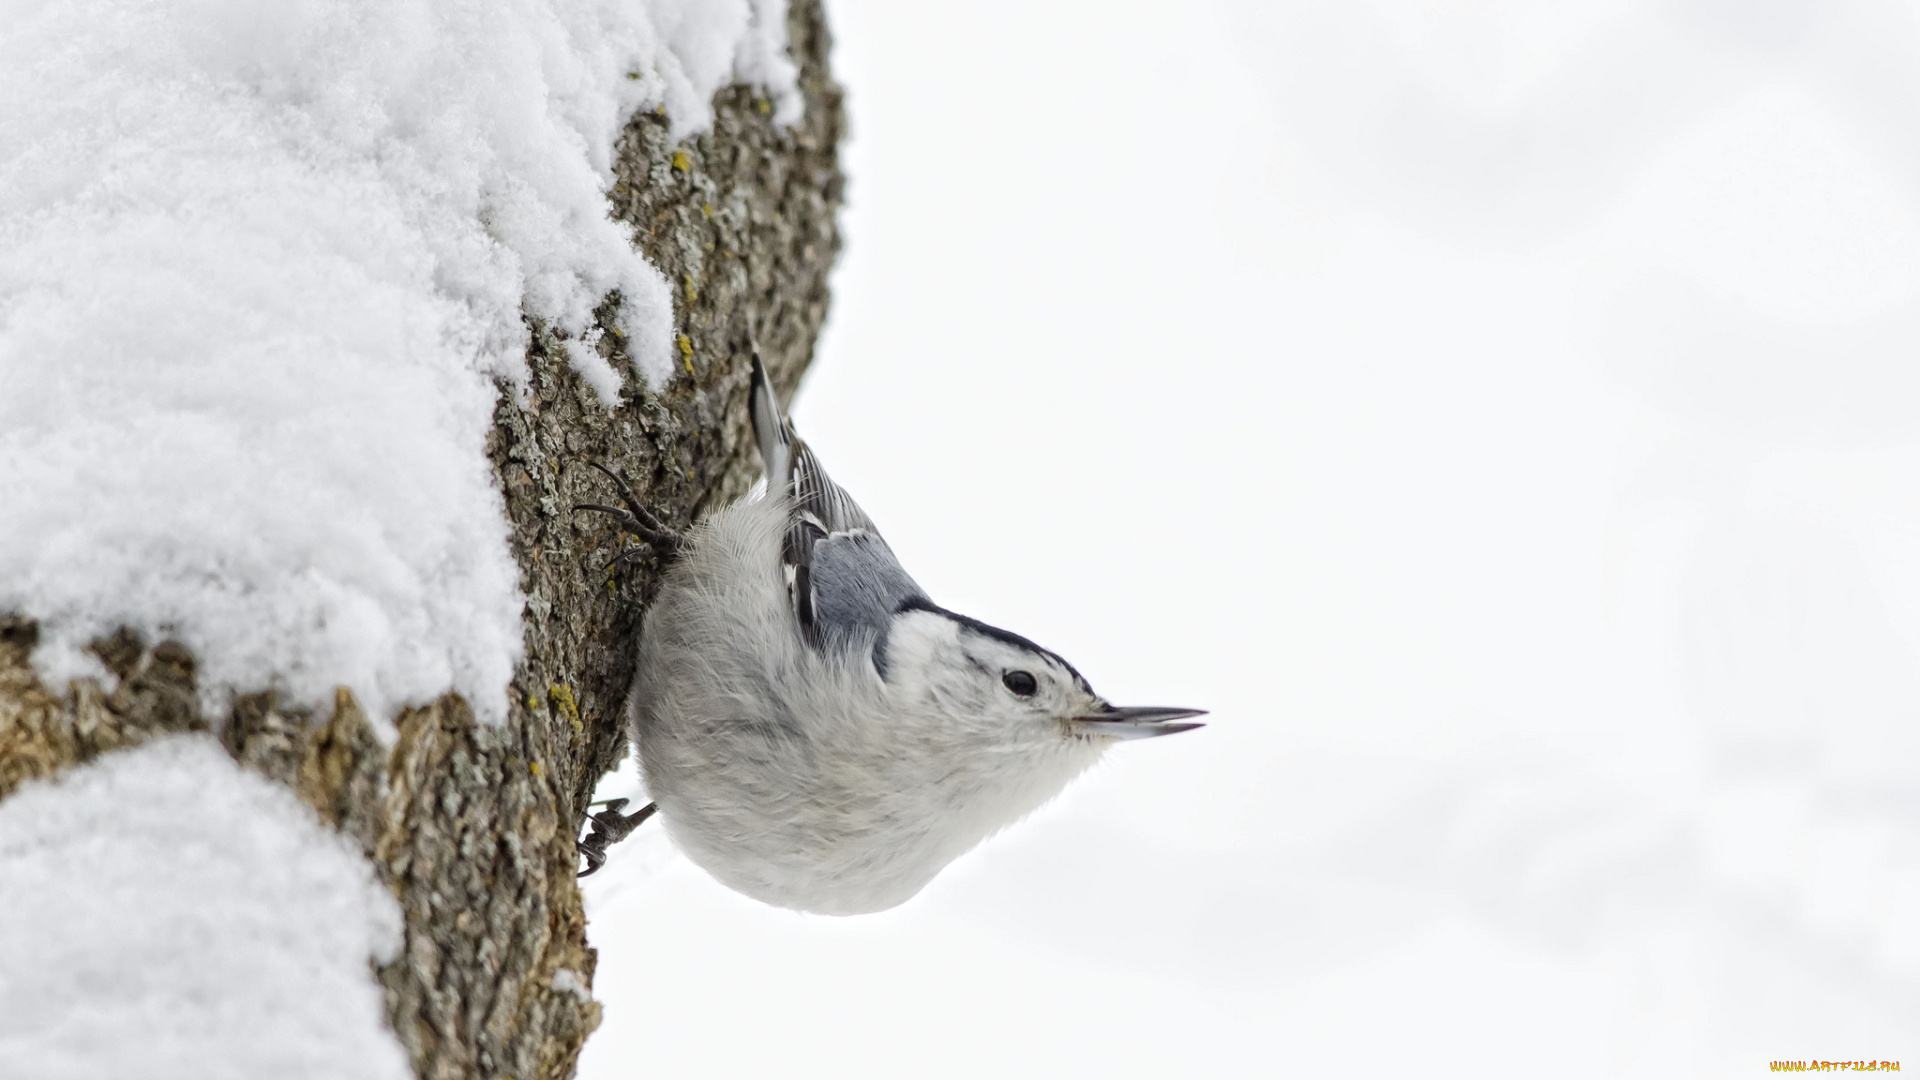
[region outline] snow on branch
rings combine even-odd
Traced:
[[[0,381],[0,609],[37,618],[43,631],[35,665],[51,686],[98,670],[83,644],[121,625],[179,639],[194,651],[211,709],[233,691],[279,688],[298,704],[324,705],[337,685],[351,686],[379,723],[400,706],[458,690],[484,718],[499,719],[521,642],[521,598],[499,497],[483,451],[499,381],[524,383],[525,312],[574,342],[571,363],[610,405],[624,381],[591,347],[594,308],[613,290],[640,377],[657,386],[672,376],[670,290],[606,213],[615,141],[634,109],[664,107],[678,135],[709,124],[712,92],[735,79],[761,84],[789,120],[799,111],[782,0],[287,0],[141,4],[115,0],[46,0],[12,5],[0,51]]]
[[[413,1075],[405,1054],[387,1027],[382,992],[369,965],[394,956],[400,944],[401,912],[353,843],[325,826],[289,789],[245,771],[209,736],[175,736],[110,755],[49,782],[29,783],[0,807],[0,1075],[56,1080],[108,1077],[316,1080],[403,1080]]]

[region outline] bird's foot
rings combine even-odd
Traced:
[[[617,472],[598,462],[587,463],[605,475],[615,483],[623,505],[619,507],[596,503],[581,503],[572,507],[576,511],[588,510],[611,515],[629,532],[637,536],[664,559],[670,559],[677,554],[682,541],[681,535],[665,525],[642,505],[628,484]],[[610,566],[633,557],[630,551],[618,556]]]
[[[587,861],[587,868],[578,873],[578,877],[589,876],[602,867],[607,859],[606,847],[624,839],[657,811],[657,804],[651,803],[630,815],[619,813],[629,800],[623,798],[606,801],[604,810],[591,815],[588,835],[576,841],[576,848]]]

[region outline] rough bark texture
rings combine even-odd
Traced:
[[[582,1042],[599,1022],[598,1005],[571,986],[591,986],[595,958],[587,944],[573,847],[593,786],[623,752],[622,700],[631,677],[639,616],[658,569],[650,557],[606,566],[634,542],[601,516],[571,512],[575,502],[613,502],[611,485],[585,462],[599,460],[619,468],[658,517],[679,526],[746,491],[754,474],[745,408],[749,319],[777,385],[789,394],[809,359],[827,307],[827,275],[838,249],[840,94],[827,69],[828,37],[819,0],[792,0],[789,26],[807,108],[802,122],[784,131],[771,122],[771,104],[742,86],[717,94],[713,132],[676,145],[661,115],[637,116],[623,136],[612,210],[634,228],[635,242],[676,287],[677,338],[686,374],[656,396],[631,381],[623,405],[610,413],[566,366],[549,331],[535,325],[528,393],[504,390],[488,450],[504,493],[525,592],[526,659],[515,676],[511,716],[501,727],[480,726],[457,695],[403,713],[394,745],[382,745],[346,687],[324,717],[278,706],[270,693],[240,698],[226,717],[202,717],[196,705],[194,657],[176,642],[147,643],[124,631],[94,647],[120,681],[110,692],[91,680],[56,689],[41,685],[27,662],[38,633],[29,619],[0,616],[0,798],[22,783],[172,731],[213,731],[240,762],[292,787],[326,820],[360,842],[393,888],[407,915],[403,954],[381,970],[392,1025],[421,1077],[570,1077]],[[622,341],[609,331],[598,344],[621,367]]]

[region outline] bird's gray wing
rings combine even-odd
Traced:
[[[932,603],[902,567],[887,544],[876,532],[855,531],[831,534],[815,543],[809,568],[811,629],[809,639],[824,650],[871,648],[876,666],[884,668],[884,646],[893,616],[909,605]]]
[[[829,478],[806,443],[798,437],[790,420],[782,416],[756,349],[754,356],[750,411],[757,442],[767,473],[770,494],[784,489],[791,501],[781,557],[792,607],[805,639],[820,649],[840,648],[868,640],[878,649],[894,614],[910,600],[925,600],[925,594],[900,565],[874,525],[853,499]]]

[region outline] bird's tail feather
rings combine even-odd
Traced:
[[[750,398],[750,412],[755,438],[766,472],[768,490],[770,494],[782,491],[788,486],[792,474],[794,434],[790,425],[782,414],[756,346],[752,353],[752,384]]]

